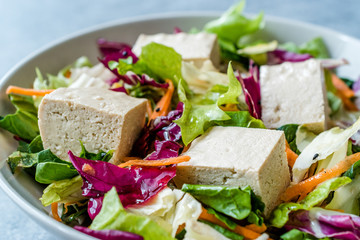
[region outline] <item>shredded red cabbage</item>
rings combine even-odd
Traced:
[[[87,211],[89,216],[92,220],[97,216],[100,211],[102,207],[102,203],[104,198],[104,196],[100,196],[102,197],[94,198],[90,198],[88,202],[88,207]]]
[[[249,112],[254,118],[261,119],[261,99],[260,88],[259,73],[259,69],[257,65],[256,66],[252,60],[250,61],[249,72],[249,76],[244,78],[240,76],[242,75],[238,73],[237,72],[236,76],[240,83],[245,96],[245,100],[249,108]]]
[[[78,226],[74,226],[74,229],[91,236],[102,240],[141,240],[145,239],[141,236],[133,233],[117,230],[93,230],[86,227]]]
[[[267,64],[269,65],[273,65],[280,64],[284,62],[300,62],[313,58],[310,54],[299,54],[295,53],[280,49],[275,49],[275,50],[267,52]]]
[[[340,213],[335,211],[331,211],[319,208],[315,208],[308,211],[300,211],[296,212],[292,215],[285,228],[289,230],[294,228],[311,234],[318,238],[329,237],[338,239],[351,240],[360,240],[360,217],[355,215],[347,214]]]
[[[173,141],[157,141],[156,139],[155,144],[155,151],[150,154],[150,155],[146,157],[146,160],[155,160],[168,158],[177,157],[178,155],[179,150],[182,146],[179,144]]]
[[[87,197],[96,198],[102,197],[107,192],[114,186],[119,194],[120,199],[124,207],[131,205],[143,203],[147,201],[154,196],[161,190],[166,187],[168,182],[176,175],[176,167],[149,168],[141,167],[121,168],[108,162],[89,160],[77,157],[69,150],[69,157],[74,166],[83,179],[82,194]],[[93,217],[96,212],[96,210],[94,214],[90,212]],[[90,203],[95,205],[95,202]],[[89,206],[93,207],[94,205]]]
[[[103,57],[105,57],[111,55],[114,57],[116,56],[118,58],[113,61],[117,61],[119,59],[125,59],[129,57],[132,57],[134,63],[138,61],[138,57],[132,52],[132,47],[129,45],[125,43],[108,41],[104,38],[100,38],[97,42],[98,47]]]

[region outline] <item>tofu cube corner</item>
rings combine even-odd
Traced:
[[[49,94],[44,97],[39,107],[39,125],[40,133],[43,143],[45,149],[49,149],[60,158],[64,160],[69,160],[67,151],[71,150],[75,155],[79,156],[81,149],[80,141],[83,143],[87,151],[94,152],[114,150],[114,154],[110,162],[117,164],[126,156],[130,153],[132,146],[138,137],[145,123],[146,105],[146,100],[131,97],[123,93],[115,92],[107,89],[91,88],[60,88]]]
[[[277,128],[287,124],[306,124],[309,129],[316,133],[319,133],[327,129],[328,115],[329,108],[327,102],[327,98],[323,78],[323,70],[319,61],[314,59],[310,59],[306,61],[294,63],[286,62],[278,65],[264,66],[260,67],[260,82],[261,96],[262,120],[267,128]]]
[[[285,137],[282,131],[264,129],[260,129],[236,127],[224,127],[216,126],[209,130],[203,135],[193,141],[188,151],[183,154],[191,157],[190,161],[184,163],[178,164],[175,180],[176,185],[180,187],[184,184],[195,184],[245,187],[250,186],[256,195],[260,197],[265,204],[265,214],[268,215],[271,211],[279,202],[279,197],[286,189],[290,182],[290,174],[285,151]]]

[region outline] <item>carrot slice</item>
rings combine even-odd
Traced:
[[[51,204],[51,208],[52,214],[54,219],[60,222],[62,221],[58,214],[58,203],[56,202]]]
[[[159,166],[163,166],[181,163],[182,162],[186,162],[190,160],[190,157],[188,156],[178,156],[180,157],[162,159],[160,160],[131,160],[126,162],[119,165],[118,166],[122,168],[130,166],[148,166],[152,167]]]
[[[246,228],[251,230],[253,231],[261,234],[267,230],[267,228],[265,224],[264,223],[260,226],[259,226],[255,224],[250,224],[246,226]]]
[[[39,90],[24,88],[19,87],[15,86],[9,86],[6,91],[6,94],[17,94],[21,95],[36,96],[45,96],[45,95],[50,93],[54,91],[53,89],[43,90]]]
[[[165,80],[169,85],[169,86],[165,94],[164,95],[157,104],[150,118],[150,120],[154,119],[160,116],[164,116],[167,115],[168,112],[170,107],[172,97],[175,89],[173,84],[171,80],[167,79]]]
[[[287,141],[285,139],[286,145],[286,153],[288,164],[290,167],[291,169],[295,163],[295,162],[298,157],[298,156],[295,152],[294,153],[291,149]]]
[[[243,226],[236,225],[235,229],[231,229],[224,223],[220,220],[216,218],[213,214],[208,213],[208,212],[204,207],[203,210],[199,217],[199,219],[211,222],[220,226],[236,233],[243,236],[247,239],[254,239],[258,238],[261,234],[246,227],[241,227]]]
[[[337,91],[337,95],[341,98],[344,105],[347,110],[356,111],[358,111],[358,109],[356,105],[351,101],[351,98],[354,97],[355,94],[353,90],[348,87],[338,76],[333,73],[332,72],[331,78],[332,76],[332,82]]]
[[[301,196],[299,200],[301,200],[319,184],[323,182],[332,178],[340,176],[344,172],[349,169],[352,165],[360,159],[360,152],[346,157],[345,159],[338,163],[333,167],[329,169],[326,169],[311,177],[299,183],[288,188],[282,196],[281,199],[286,202],[291,200],[300,195]]]

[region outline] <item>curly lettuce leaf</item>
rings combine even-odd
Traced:
[[[227,111],[225,112],[231,119],[223,121],[215,121],[215,124],[221,126],[234,126],[252,128],[266,128],[263,122],[259,119],[252,117],[248,111]]]
[[[239,39],[244,36],[253,33],[262,28],[263,24],[263,13],[260,13],[255,19],[250,19],[246,18],[243,14],[243,10],[245,6],[245,1],[242,1],[232,7],[227,11],[219,18],[208,23],[204,26],[204,30],[208,32],[217,34],[218,38],[236,44]]]
[[[323,59],[330,58],[330,55],[328,51],[327,47],[325,43],[321,37],[316,37],[316,38],[309,40],[311,41],[306,42],[299,46],[293,43],[290,42],[283,44],[279,47],[288,51],[300,54],[309,54],[314,57],[317,58],[321,58]]]
[[[84,199],[86,198],[82,196],[82,192],[81,187],[83,183],[81,176],[77,176],[71,179],[66,179],[58,181],[56,181],[51,184],[44,189],[42,197],[40,199],[43,205],[47,206],[55,202],[63,203],[67,203],[76,202]]]
[[[9,114],[4,117],[0,116],[0,127],[23,139],[28,141],[32,141],[35,137],[39,135],[38,121],[37,116],[37,109],[34,104],[32,97],[9,94],[9,98],[11,102],[16,108],[16,112],[13,114]]]
[[[103,230],[107,229],[112,230],[118,230],[122,231],[131,232],[143,236],[145,240],[157,240],[161,239],[168,240],[174,240],[170,233],[162,228],[155,222],[148,217],[144,216],[137,215],[130,213],[126,212],[122,204],[114,186],[110,191],[106,193],[103,201],[103,205],[101,210],[99,214],[95,217],[92,223],[89,228],[93,230]]]
[[[247,187],[242,189],[238,187],[211,186],[203,185],[197,185],[183,184],[182,191],[189,193],[201,202],[217,211],[235,219],[240,220],[247,218],[250,214],[253,218],[255,213],[259,219],[263,220],[261,216],[261,212],[263,212],[265,206],[264,205],[259,198],[256,197],[253,193],[250,187]]]
[[[289,214],[296,211],[303,210],[309,210],[315,206],[322,203],[328,196],[330,192],[334,191],[340,187],[345,185],[351,182],[351,179],[347,177],[337,177],[339,178],[334,178],[327,181],[316,187],[316,189],[309,193],[306,198],[301,201],[297,203],[292,202],[284,203],[280,204],[272,213],[270,220],[271,225],[278,228],[282,228],[286,224],[289,219]]]

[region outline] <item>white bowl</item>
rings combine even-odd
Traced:
[[[47,46],[28,57],[7,73],[0,81],[0,116],[13,111],[5,94],[6,87],[11,84],[26,87],[30,87],[35,77],[35,67],[39,67],[43,73],[56,73],[64,66],[72,62],[80,56],[88,56],[94,64],[99,55],[96,45],[96,40],[101,37],[114,41],[133,43],[140,33],[147,33],[172,32],[175,26],[186,31],[193,27],[201,29],[204,24],[218,16],[218,13],[175,13],[170,14],[144,17],[120,21],[95,27],[68,37]],[[49,208],[43,207],[38,199],[41,197],[43,186],[37,183],[23,172],[13,176],[6,162],[7,156],[16,149],[16,143],[10,134],[0,130],[0,185],[3,189],[12,199],[16,203],[37,222],[53,233],[66,239],[93,239],[49,217]],[[266,16],[266,28],[257,34],[263,39],[270,40],[276,39],[280,42],[291,41],[300,44],[318,36],[323,38],[333,58],[346,58],[351,65],[339,68],[339,75],[356,79],[359,75],[360,58],[358,54],[360,50],[360,41],[348,36],[322,27],[281,18]]]

